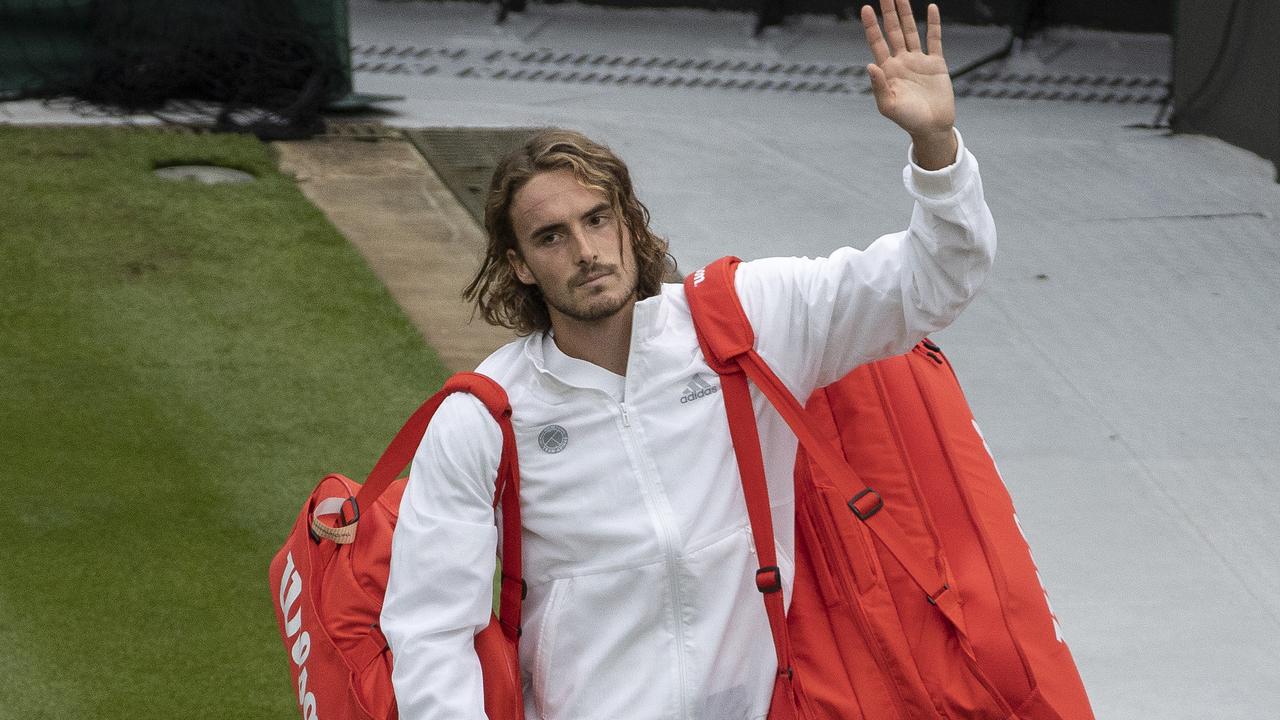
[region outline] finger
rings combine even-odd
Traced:
[[[888,85],[886,77],[883,70],[876,64],[869,64],[866,68],[874,91],[878,94],[887,89]]]
[[[884,33],[893,55],[905,51],[905,45],[897,13],[894,4],[895,0],[881,0],[881,10],[884,26]]]
[[[869,64],[867,67],[867,72],[871,82],[873,92],[876,99],[877,107],[883,112],[889,101],[890,93],[888,82],[884,72],[877,64]]]
[[[919,51],[921,48],[918,30],[910,4],[909,0],[897,0],[897,5],[898,13],[904,38],[905,46],[908,51]]]
[[[942,55],[942,31],[939,7],[935,4],[929,4],[927,12],[927,46],[928,54],[933,55]]]
[[[878,63],[885,63],[889,58],[891,54],[882,34],[874,11],[870,5],[864,5],[861,12],[861,17],[867,41],[872,53],[874,61]]]

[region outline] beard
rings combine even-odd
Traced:
[[[631,278],[630,287],[615,295],[602,293],[592,297],[577,298],[575,291],[592,275],[602,268],[593,268],[576,276],[564,293],[542,293],[544,301],[552,308],[562,315],[579,322],[594,322],[613,316],[628,305],[635,298],[638,288],[638,278]],[[615,266],[610,273],[616,277],[623,277]]]

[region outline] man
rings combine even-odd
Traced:
[[[537,135],[496,170],[486,210],[490,254],[468,291],[488,320],[526,335],[489,356],[477,369],[503,384],[512,402],[522,477],[522,532],[527,595],[520,649],[528,718],[587,720],[734,720],[765,717],[776,667],[771,635],[754,580],[756,559],[717,379],[699,351],[682,285],[660,283],[673,269],[664,242],[649,231],[647,212],[635,197],[625,167],[611,152],[574,132],[554,131]],[[827,259],[777,258],[744,263],[737,272],[737,290],[757,335],[757,350],[800,398],[860,364],[907,351],[921,336],[947,325],[974,295],[990,265],[995,239],[975,162],[954,130],[954,98],[942,53],[938,9],[930,5],[925,54],[907,0],[882,0],[883,34],[869,6],[861,14],[875,61],[869,69],[879,111],[908,131],[913,143],[904,183],[917,202],[908,231],[882,237],[864,251],[840,248]],[[497,537],[492,502],[501,441],[497,427],[475,399],[463,394],[444,402],[414,460],[395,535],[382,624],[395,656],[394,683],[402,718],[483,719],[481,680],[472,637],[489,621],[489,594]],[[755,398],[785,588],[790,597],[794,551],[792,469],[797,441],[776,413]]]

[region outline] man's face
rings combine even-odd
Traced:
[[[584,187],[569,169],[543,172],[534,176],[516,193],[510,208],[511,221],[520,251],[508,250],[508,258],[518,279],[525,284],[538,286],[548,305],[553,327],[561,316],[584,322],[592,322],[611,317],[634,302],[637,288],[636,264],[630,234],[604,193]]]

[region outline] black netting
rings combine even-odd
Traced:
[[[79,111],[115,114],[152,113],[171,121],[211,126],[221,130],[250,131],[265,137],[298,137],[320,130],[320,111],[326,102],[350,90],[346,59],[345,15],[336,23],[333,12],[305,18],[302,11],[314,13],[321,3],[249,0],[0,0],[0,18],[11,21],[0,32],[0,44],[8,47],[0,75],[11,94],[46,97],[69,97]]]

